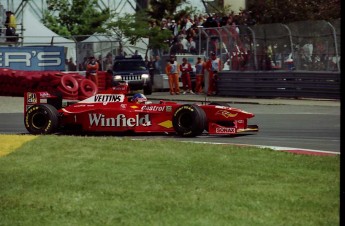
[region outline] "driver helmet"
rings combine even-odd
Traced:
[[[138,93],[134,95],[131,100],[133,103],[145,103],[147,100],[146,96],[142,94]]]

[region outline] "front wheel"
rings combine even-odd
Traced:
[[[175,112],[173,116],[173,126],[177,134],[184,137],[194,137],[200,135],[204,130],[206,123],[206,115],[204,111],[199,106],[195,105],[181,105]]]
[[[51,134],[53,133],[57,130],[59,123],[58,117],[58,113],[57,109],[53,106],[48,104],[39,104],[33,106],[29,108],[25,114],[24,123],[27,130],[32,134]]]

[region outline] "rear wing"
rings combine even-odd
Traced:
[[[61,109],[62,107],[62,95],[56,94],[52,94],[48,92],[25,92],[24,95],[24,113],[32,106],[38,104],[49,104],[53,106],[57,109]]]

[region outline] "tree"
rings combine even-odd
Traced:
[[[168,30],[162,30],[158,27],[149,29],[149,22],[153,20],[159,21],[165,17],[173,17],[176,12],[177,7],[188,0],[150,0],[150,9],[145,11],[139,11],[134,15],[127,14],[121,18],[117,15],[111,14],[109,8],[101,9],[97,3],[97,0],[47,0],[48,9],[44,14],[43,23],[52,30],[58,34],[64,36],[78,35],[83,37],[76,37],[77,41],[81,41],[87,38],[91,35],[97,32],[102,33],[115,33],[121,41],[125,36],[131,44],[135,44],[140,38],[149,38],[148,49],[167,49],[169,45],[168,41],[171,37],[172,33]],[[194,11],[191,7],[181,13],[183,14],[177,14],[178,16]]]
[[[340,11],[341,7],[340,0],[330,0],[326,1],[320,0],[258,0],[248,0],[247,6],[247,10],[252,12],[252,15],[258,23],[264,24],[271,23],[287,23],[296,21],[307,20],[326,20],[337,19],[341,17]]]
[[[155,27],[149,28],[149,21],[150,19],[146,12],[142,11],[138,11],[135,15],[129,14],[125,14],[125,16],[116,18],[116,20],[110,22],[106,25],[108,32],[114,32],[121,40],[125,37],[129,39],[130,44],[134,45],[142,38],[148,38],[149,40],[148,47],[147,45],[146,56],[149,49],[168,49],[169,45],[167,41],[170,39],[172,34],[170,30],[161,30],[159,26]]]
[[[186,0],[150,0],[150,9],[147,10],[147,12],[150,17],[159,21],[163,18],[171,17],[176,11],[177,7],[181,5],[182,3],[186,3],[188,1]]]
[[[44,16],[43,23],[49,28],[53,31],[62,36],[71,36],[75,35],[80,37],[76,37],[77,41],[81,41],[87,38],[91,35],[97,32],[104,32],[103,26],[110,17],[111,16],[109,8],[101,9],[98,4],[96,0],[47,0],[48,10],[44,11]]]

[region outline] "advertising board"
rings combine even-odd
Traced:
[[[0,67],[6,68],[10,68],[15,70],[38,71],[48,71],[65,70],[65,60],[64,47],[60,46],[33,46],[29,47],[0,47]]]

